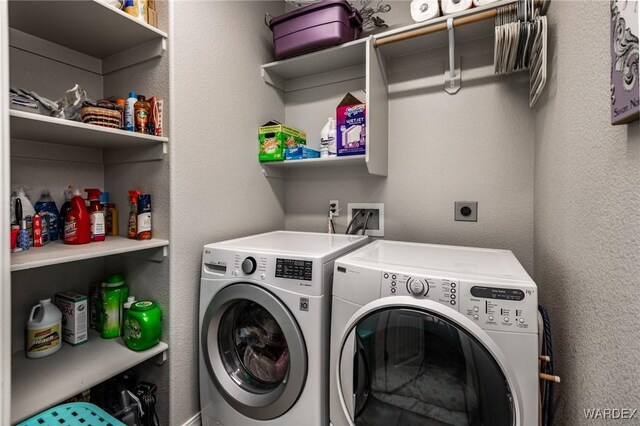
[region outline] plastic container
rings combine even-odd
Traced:
[[[40,198],[35,205],[35,211],[47,220],[49,240],[54,241],[58,240],[60,236],[60,230],[62,226],[58,209],[54,200],[51,196],[49,190],[43,190]]]
[[[73,196],[73,192],[70,186],[69,188],[64,191],[64,195],[65,201],[62,206],[60,210],[60,224],[61,222],[60,230],[60,234],[59,236],[61,240],[64,240],[65,233],[64,230],[64,225],[65,219],[67,215],[71,210],[71,200]]]
[[[61,349],[61,330],[62,314],[60,310],[53,304],[50,298],[41,300],[31,310],[26,327],[25,350],[27,358],[41,358],[55,353]]]
[[[271,19],[267,26],[273,31],[274,51],[277,59],[282,59],[334,46],[357,39],[362,29],[362,18],[359,12],[346,0],[326,0],[303,7]]]
[[[152,223],[151,202],[151,198],[150,194],[141,194],[138,196],[137,211],[137,222],[136,239],[141,240],[148,240],[152,238]]]
[[[321,158],[333,157],[337,156],[336,126],[336,121],[334,117],[329,117],[327,122],[321,131]]]
[[[124,340],[126,345],[133,350],[140,351],[148,349],[159,343],[162,333],[162,316],[160,308],[153,301],[137,301],[127,310],[124,322]]]
[[[105,240],[105,232],[106,228],[105,223],[105,216],[102,204],[100,202],[101,191],[98,189],[90,188],[84,190],[87,192],[90,203],[90,236],[91,240],[96,242]]]
[[[16,425],[19,426],[37,426],[48,425],[71,426],[126,426],[121,422],[100,408],[93,404],[84,402],[76,402],[61,405],[54,407],[32,417]]]
[[[130,92],[129,97],[126,101],[125,110],[125,129],[129,131],[135,131],[135,104],[137,101],[137,94],[134,92]]]
[[[134,105],[134,109],[135,131],[139,133],[150,134],[149,130],[149,126],[151,117],[151,107],[150,103],[146,101],[145,97],[139,94],[138,100]]]
[[[101,312],[102,322],[101,337],[107,339],[115,338],[121,335],[122,324],[123,306],[128,297],[128,286],[125,285],[123,276],[120,274],[111,274],[102,285],[99,302],[102,306]]]
[[[107,212],[106,221],[106,234],[109,236],[119,236],[118,220],[119,220],[118,214],[118,210],[114,203],[109,203]]]
[[[129,193],[130,209],[128,221],[128,230],[127,234],[128,238],[132,239],[136,239],[137,233],[137,224],[138,210],[137,206],[138,202],[138,197],[141,192],[137,190],[130,190]]]
[[[89,213],[86,208],[86,204],[78,189],[74,189],[73,196],[71,203],[71,209],[65,218],[65,222],[64,243],[76,245],[81,244],[86,244],[91,242],[91,227]]]

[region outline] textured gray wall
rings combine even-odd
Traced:
[[[399,240],[511,249],[528,271],[533,273],[533,143],[534,117],[528,106],[528,83],[525,75],[493,76],[493,40],[488,38],[455,47],[462,57],[462,89],[453,97],[443,90],[444,63],[448,53],[443,49],[393,60],[389,65],[389,165],[387,178],[371,176],[361,168],[300,169],[289,172],[285,180],[287,229],[294,230],[325,231],[329,199],[339,199],[343,210],[337,221],[337,232],[345,232],[348,202],[385,202],[385,238]],[[318,96],[333,90],[323,87],[289,94],[288,99],[296,103],[296,107],[314,113],[321,127],[333,109],[321,113],[312,107]],[[455,200],[462,201],[475,200],[479,202],[479,222],[453,222]],[[357,81],[332,86],[346,87],[350,84],[360,88]],[[287,119],[297,119],[296,115],[287,111]]]
[[[551,25],[550,81],[536,114],[535,183],[535,279],[540,288],[541,302],[549,307],[553,326],[556,367],[564,382],[558,386],[559,404],[555,425],[585,424],[583,408],[638,408],[640,404],[640,368],[640,339],[637,310],[640,303],[638,280],[640,273],[640,217],[637,213],[640,200],[640,128],[637,122],[628,126],[610,126],[610,49],[609,45],[610,15],[608,2],[560,1],[552,3],[549,13]]]
[[[279,15],[283,9],[283,3],[222,1],[172,1],[171,46],[171,81],[172,103],[170,152],[171,156],[171,334],[170,339],[171,413],[170,424],[180,425],[199,411],[198,378],[198,305],[201,252],[205,244],[226,239],[284,227],[283,196],[282,182],[267,181],[262,175],[257,159],[257,126],[272,118],[281,119],[284,111],[276,92],[264,83],[260,75],[260,65],[273,59],[269,57],[271,32],[263,25],[264,12]]]

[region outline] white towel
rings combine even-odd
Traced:
[[[412,0],[411,5],[411,15],[414,21],[419,22],[423,22],[440,16],[440,9],[438,0]]]
[[[455,13],[466,10],[472,7],[473,3],[473,0],[442,0],[442,11],[444,15],[447,15]]]

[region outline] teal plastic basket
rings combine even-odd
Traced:
[[[52,408],[18,424],[17,426],[115,426],[127,426],[100,408],[93,404],[84,402],[73,403],[63,404]]]

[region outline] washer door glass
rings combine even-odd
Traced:
[[[350,332],[341,353],[341,364],[351,363],[353,378],[351,389],[343,389],[344,396],[355,424],[372,426],[451,425],[461,426],[476,425],[506,426],[514,424],[514,409],[511,393],[503,372],[486,348],[477,340],[452,322],[441,316],[414,309],[393,308],[374,312],[360,321]]]
[[[259,420],[268,420],[276,418],[287,412],[295,403],[304,389],[307,375],[307,358],[306,347],[302,334],[294,317],[287,307],[273,294],[265,289],[252,284],[240,283],[228,286],[215,295],[205,313],[201,333],[203,356],[209,375],[228,404],[245,416]]]
[[[218,333],[219,346],[223,362],[229,375],[235,380],[238,385],[251,392],[262,393],[270,391],[278,387],[284,380],[289,370],[289,352],[286,339],[282,330],[272,315],[263,307],[256,303],[245,299],[233,303],[223,315]]]

